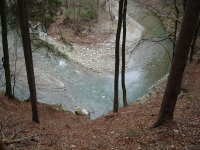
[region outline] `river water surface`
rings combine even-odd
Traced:
[[[80,65],[73,61],[60,58],[48,57],[46,55],[46,51],[41,49],[41,50],[33,52],[33,57],[37,91],[37,98],[39,102],[51,104],[62,104],[63,108],[73,111],[79,109],[85,109],[89,112],[91,112],[91,119],[94,119],[111,111],[113,107],[114,81],[114,76],[106,73],[97,73]],[[137,21],[138,19],[138,25],[145,27],[141,32],[142,37],[138,37],[138,41],[141,41],[139,45],[135,43],[128,47],[131,51],[130,55],[130,59],[126,69],[126,77],[127,99],[129,104],[133,102],[138,98],[144,95],[151,86],[168,73],[170,66],[170,61],[169,57],[173,46],[169,40],[163,40],[165,36],[162,24],[158,18],[154,16],[148,16],[143,18],[144,13],[140,13],[140,11],[145,12],[143,10],[136,8],[134,3],[129,0],[128,14]],[[10,31],[8,36],[9,44],[11,67],[12,75],[16,73],[15,96],[21,99],[25,99],[29,97],[29,92],[26,77],[23,54],[21,42],[14,33],[15,32]],[[119,106],[123,107],[121,85],[119,85]],[[1,69],[0,77],[1,87],[4,83],[4,73]],[[0,51],[1,58],[4,52]],[[2,51],[2,43],[0,43],[0,48]],[[14,77],[12,81],[14,86]],[[15,61],[18,64],[15,66]],[[17,58],[16,55],[16,50],[17,52]],[[1,36],[0,40],[2,40]]]

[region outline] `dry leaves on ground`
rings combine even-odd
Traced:
[[[97,120],[89,121],[86,117],[74,115],[70,112],[64,112],[61,110],[56,110],[54,106],[39,103],[38,105],[40,121],[40,125],[31,121],[31,104],[28,102],[22,102],[18,100],[9,99],[4,96],[0,96],[0,116],[1,138],[6,139],[10,139],[14,136],[13,140],[23,139],[23,140],[8,144],[7,147],[11,149],[200,149],[200,123],[199,119],[200,111],[199,107],[200,105],[200,89],[199,85],[200,81],[199,75],[200,71],[200,55],[197,56],[193,62],[186,67],[182,84],[182,97],[177,102],[174,115],[174,121],[166,124],[158,128],[153,129],[149,129],[157,119],[164,91],[164,87],[159,93],[158,91],[156,98],[149,100],[142,104],[138,104],[119,109],[119,113],[114,114],[111,112],[96,119]]]

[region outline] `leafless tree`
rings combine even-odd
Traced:
[[[127,4],[127,0],[124,0],[123,13],[123,35],[122,50],[122,74],[121,72],[122,76],[121,75],[122,79],[121,78],[122,83],[123,97],[123,102],[124,106],[128,106],[127,100],[126,97],[126,93],[125,78],[125,61],[126,63],[125,58],[125,53],[126,37],[126,20]]]
[[[183,73],[186,65],[187,59],[194,33],[197,23],[200,10],[200,1],[196,0],[189,0],[187,4],[180,32],[178,40],[174,57],[167,84],[160,111],[158,118],[153,127],[157,127],[163,124],[168,121],[173,120],[173,116],[174,110],[179,92],[180,92],[180,89]]]
[[[3,65],[5,71],[6,87],[6,91],[5,96],[6,94],[9,98],[12,97],[13,97],[12,92],[11,80],[10,76],[10,72],[9,57],[8,45],[7,36],[7,24],[5,10],[5,4],[4,0],[2,0],[1,2],[0,0],[0,5],[1,19],[2,35],[2,41],[3,47],[4,57],[2,57]]]
[[[20,25],[22,38],[24,53],[27,74],[29,87],[30,93],[31,102],[32,110],[32,121],[39,123],[38,111],[37,106],[37,98],[36,93],[35,82],[33,66],[32,54],[31,47],[31,43],[30,39],[28,23],[26,10],[24,0],[19,0],[17,1],[19,14],[20,21]]]
[[[113,112],[116,113],[118,112],[119,101],[118,100],[118,88],[119,72],[119,49],[120,37],[122,24],[122,20],[123,6],[123,0],[120,0],[119,3],[119,13],[118,24],[116,36],[115,51],[115,70],[114,85],[114,101]]]

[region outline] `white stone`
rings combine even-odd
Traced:
[[[86,115],[90,114],[84,109],[80,110]]]

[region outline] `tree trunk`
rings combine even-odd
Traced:
[[[5,143],[1,140],[3,139],[0,139],[0,150],[8,150],[4,144]]]
[[[68,0],[66,0],[66,7],[68,10],[69,5],[68,7]]]
[[[189,62],[191,62],[193,60],[194,48],[198,34],[200,26],[200,18],[199,18],[197,26],[195,32],[192,44],[191,45],[190,57]]]
[[[97,0],[97,14],[96,21],[98,24],[99,12],[99,0]]]
[[[120,0],[119,3],[119,13],[118,24],[116,36],[115,54],[115,71],[114,86],[114,100],[113,113],[117,113],[118,111],[118,88],[119,72],[119,50],[120,36],[121,32],[122,20],[122,16],[123,4],[123,0]]]
[[[122,76],[122,80],[121,78],[122,82],[123,97],[123,101],[124,107],[127,106],[128,106],[127,100],[126,97],[126,93],[125,78],[125,52],[126,36],[126,18],[127,4],[127,0],[124,0],[123,15],[123,36],[122,51],[122,74],[121,72]]]
[[[182,24],[177,44],[176,49],[175,55],[173,61],[168,80],[166,88],[161,107],[159,115],[157,120],[153,126],[153,127],[157,127],[163,124],[168,121],[173,120],[173,114],[175,106],[180,89],[183,74],[186,64],[189,51],[197,22],[200,10],[200,1],[198,0],[189,0],[187,4]]]
[[[187,0],[183,0],[183,10],[185,11],[187,3]]]
[[[10,76],[10,72],[9,57],[8,47],[7,34],[7,27],[5,11],[5,4],[4,0],[1,0],[0,3],[0,7],[1,19],[2,35],[2,40],[4,56],[2,59],[3,63],[3,66],[5,71],[6,87],[6,91],[5,95],[9,97],[9,98],[13,98],[12,93],[12,89]]]
[[[17,1],[18,5],[19,15],[20,21],[20,25],[22,38],[23,44],[24,54],[26,66],[28,81],[30,93],[31,102],[32,112],[32,121],[39,123],[38,111],[37,106],[37,101],[36,92],[35,83],[34,72],[33,68],[32,55],[30,39],[28,23],[27,17],[24,0],[19,0]]]
[[[173,49],[173,58],[174,56],[174,55],[176,47],[176,40],[177,40],[176,36],[177,32],[178,20],[179,14],[179,10],[176,4],[176,0],[174,0],[174,5],[176,12],[175,24],[174,35]]]

